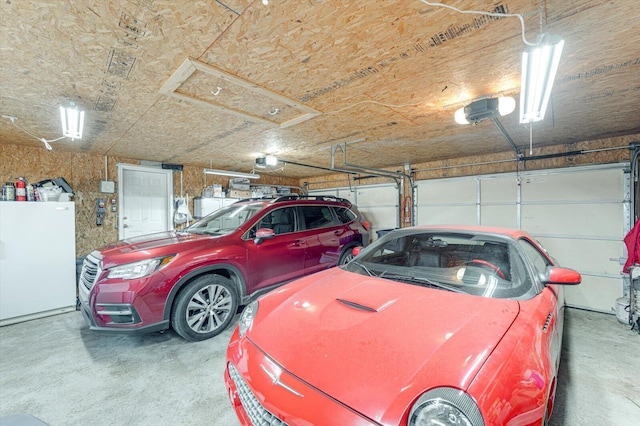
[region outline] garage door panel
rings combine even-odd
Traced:
[[[378,206],[382,205],[391,206],[397,206],[398,198],[398,191],[396,186],[373,186],[369,187],[359,187],[356,192],[357,193],[358,207]]]
[[[545,175],[535,175],[522,178],[522,199],[530,201],[554,200],[558,201],[579,200],[603,200],[617,198],[623,193],[623,176],[620,170],[610,169],[593,170],[571,173],[561,173]]]
[[[429,181],[428,185],[418,185],[417,194],[420,203],[437,204],[444,203],[448,204],[457,203],[475,202],[477,198],[476,194],[477,190],[476,180],[466,179],[452,179],[450,180],[437,180]]]
[[[621,231],[622,208],[620,204],[608,203],[610,204],[579,204],[523,205],[521,213],[521,225],[523,229],[535,234],[584,235],[599,237],[619,236]]]
[[[604,312],[612,312],[616,305],[616,299],[621,296],[622,289],[621,280],[618,278],[611,278],[583,275],[581,284],[574,286],[565,286],[565,298],[569,306]]]
[[[354,191],[341,189],[337,191],[337,195],[338,197],[346,199],[353,203],[357,205],[356,200],[356,192]]]
[[[577,239],[555,238],[549,238],[539,237],[538,240],[553,256],[562,266],[568,267],[586,273],[609,275],[613,277],[619,276],[622,269],[618,261],[612,261],[609,259],[619,259],[621,252],[620,242],[616,241]]]
[[[481,206],[481,225],[488,226],[493,226],[513,228],[517,228],[517,209],[515,205],[509,206],[501,205],[495,206],[485,205]]]
[[[489,203],[511,203],[515,204],[517,200],[517,182],[514,176],[506,177],[486,178],[480,180],[481,200],[483,204]]]
[[[476,207],[475,206],[440,206],[424,207],[420,208],[417,219],[417,225],[438,225],[447,224],[468,225],[472,225],[476,224]]]
[[[387,229],[392,229],[398,227],[398,214],[399,210],[398,205],[398,190],[395,184],[385,185],[357,186],[355,190],[351,188],[339,188],[328,190],[317,190],[309,191],[309,195],[334,195],[348,200],[355,204],[364,217],[371,224],[370,236],[373,241],[377,236],[377,231]]]

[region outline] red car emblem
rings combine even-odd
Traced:
[[[292,388],[281,381],[280,382],[280,378],[281,370],[276,366],[277,372],[270,372],[264,365],[261,365],[262,370],[268,375],[274,385],[282,387],[288,391],[299,397],[304,397],[304,395],[298,392]]]

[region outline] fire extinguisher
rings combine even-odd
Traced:
[[[26,179],[23,177],[19,177],[16,181],[15,183],[16,201],[26,201],[27,199],[26,188]]]
[[[403,210],[404,222],[408,224],[411,224],[412,220],[412,205],[411,196],[406,196],[403,203]]]

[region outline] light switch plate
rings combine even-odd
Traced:
[[[114,181],[113,181],[104,180],[100,181],[100,192],[105,193],[114,193],[115,191],[115,185]]]

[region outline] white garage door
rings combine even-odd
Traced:
[[[352,188],[336,188],[328,190],[317,190],[309,191],[309,195],[332,195],[347,199],[356,205],[365,218],[371,225],[371,237],[374,241],[377,237],[377,231],[399,227],[399,196],[398,187],[394,184],[387,184],[383,185],[377,185],[359,186]]]
[[[584,277],[581,286],[567,288],[566,295],[567,305],[610,313],[615,307],[615,299],[622,296],[623,288],[620,259],[626,259],[626,250],[623,240],[630,227],[630,201],[628,163],[598,167],[574,168],[520,173],[520,185],[516,173],[487,176],[421,181],[417,183],[417,224],[475,224],[510,227],[527,230],[538,239],[561,264],[578,270]]]

